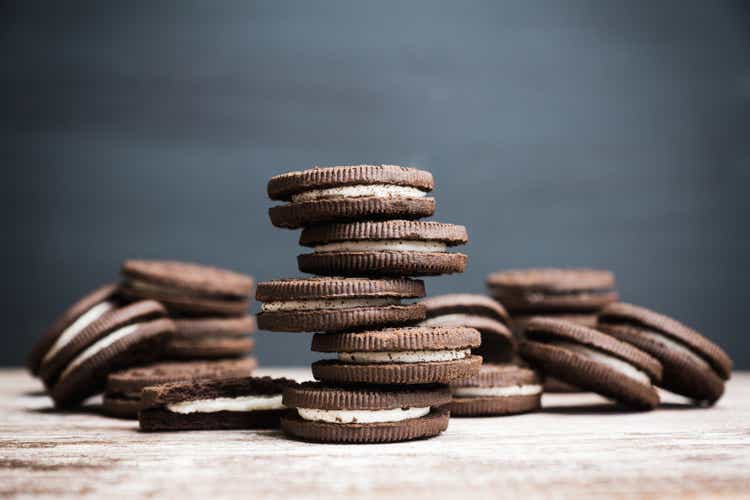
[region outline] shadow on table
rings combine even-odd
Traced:
[[[570,405],[559,405],[543,407],[540,412],[565,415],[596,415],[619,414],[644,413],[643,411],[614,403],[603,402],[601,403],[582,404]],[[666,403],[661,403],[654,411],[668,410],[667,411],[696,409],[701,407],[685,403],[677,403],[670,402]]]
[[[31,408],[25,410],[28,412],[37,414],[84,415],[94,415],[108,417],[110,415],[105,414],[101,404],[91,404],[73,408],[62,409],[51,406],[40,408]]]

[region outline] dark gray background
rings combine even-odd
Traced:
[[[19,364],[36,336],[67,304],[88,290],[115,277],[121,260],[128,257],[185,259],[230,267],[265,279],[296,276],[297,232],[272,228],[267,217],[266,180],[275,173],[312,166],[369,162],[413,165],[432,170],[437,180],[438,220],[466,224],[471,237],[469,270],[463,275],[429,279],[428,292],[482,291],[485,273],[501,268],[535,266],[593,266],[614,269],[623,298],[681,318],[724,346],[742,367],[750,367],[746,312],[750,242],[747,232],[750,143],[750,10],[740,2],[307,2],[3,2],[0,17],[0,129],[2,133],[3,300],[4,326],[0,334],[0,364]],[[258,353],[265,364],[300,364],[311,360],[308,335],[260,333]]]

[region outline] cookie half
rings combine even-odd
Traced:
[[[143,300],[118,308],[110,309],[71,338],[67,339],[60,337],[60,342],[55,343],[49,353],[43,359],[39,369],[39,375],[47,387],[54,385],[61,372],[82,352],[112,332],[126,327],[130,325],[165,317],[167,313],[160,303],[150,300]]]
[[[427,319],[419,325],[424,326],[463,326],[476,329],[480,332],[482,338],[481,345],[473,350],[474,354],[480,355],[486,363],[503,363],[512,361],[515,355],[516,347],[512,334],[508,327],[509,316],[504,307],[490,297],[473,294],[449,294],[427,298],[420,302],[426,307]]]
[[[308,278],[267,281],[259,283],[256,293],[257,300],[262,301],[261,310],[257,317],[258,327],[263,330],[289,332],[314,332],[350,330],[413,323],[423,320],[425,316],[424,306],[417,304],[402,304],[403,299],[424,297],[425,292],[423,282],[419,280],[403,279],[329,278]]]
[[[165,357],[182,360],[197,359],[204,360],[208,359],[241,357],[250,353],[254,346],[254,341],[249,335],[255,331],[255,320],[253,316],[248,315],[239,317],[224,318],[220,317],[206,318],[183,318],[175,319],[176,331],[167,343],[165,350]]]
[[[254,280],[248,276],[224,269],[185,262],[167,261],[128,260],[123,263],[121,271],[125,281],[121,285],[123,294],[131,297],[156,300],[162,303],[170,312],[191,315],[216,315],[233,316],[246,314],[249,306]]]
[[[653,409],[659,402],[659,395],[651,383],[658,383],[662,374],[661,363],[644,352],[599,331],[564,321],[540,318],[534,318],[528,324],[525,334],[526,340],[521,343],[520,352],[524,359],[536,368],[574,386],[597,393],[631,407],[643,410]]]
[[[90,396],[100,393],[105,388],[107,377],[110,373],[130,367],[155,361],[161,356],[164,344],[168,337],[174,330],[174,324],[168,317],[153,320],[129,324],[123,327],[108,326],[105,334],[75,357],[60,374],[55,384],[51,389],[50,394],[57,407],[64,408],[75,406]]]
[[[447,406],[452,416],[469,417],[507,415],[530,412],[539,409],[543,390],[541,378],[532,370],[509,364],[505,365],[483,364],[478,375],[469,379],[462,380],[451,383],[452,402]]]
[[[473,376],[478,373],[483,358],[471,354],[471,349],[479,346],[481,337],[478,331],[463,327],[406,327],[372,331],[332,334],[315,334],[312,341],[312,352],[338,353],[338,359],[317,361],[311,365],[314,378],[328,383],[351,384],[396,384],[403,385],[449,383],[454,380]]]
[[[435,199],[426,195],[435,188],[432,173],[421,170],[390,165],[359,165],[355,166],[320,167],[278,175],[271,178],[268,185],[268,193],[271,199],[289,202],[288,204],[272,207],[269,211],[272,225],[284,228],[297,228],[325,222],[357,220],[400,219],[416,219],[433,215],[435,208]]]
[[[606,307],[602,310],[597,328],[618,339],[628,343],[648,353],[660,361],[664,369],[660,386],[672,392],[686,396],[700,402],[714,404],[724,393],[724,382],[731,376],[732,362],[728,355],[718,346],[691,328],[673,319],[645,308],[623,303],[617,303]]]
[[[465,270],[467,258],[464,254],[448,252],[450,247],[467,243],[469,239],[464,226],[427,221],[389,220],[385,221],[369,221],[313,226],[303,229],[300,238],[300,245],[314,248],[314,253],[298,255],[299,271],[320,275],[347,276],[422,276],[460,273]]]
[[[143,409],[139,413],[139,424],[142,431],[214,430],[229,429],[267,429],[279,427],[279,419],[285,411],[285,407],[282,403],[282,394],[285,389],[296,386],[296,382],[288,379],[264,377],[260,378],[246,377],[244,378],[180,382],[147,387],[142,392]]]
[[[41,364],[51,359],[62,348],[69,343],[88,326],[105,314],[118,306],[117,293],[117,284],[107,284],[84,296],[62,313],[34,345],[27,359],[27,366],[32,375],[38,375]]]
[[[296,411],[282,417],[281,428],[290,435],[306,441],[340,443],[380,443],[404,441],[436,436],[447,428],[449,415],[447,410],[439,408],[450,401],[450,391],[444,387],[412,388],[336,388],[317,383],[304,383],[297,387],[285,389],[283,400],[284,405]]]
[[[527,269],[497,272],[489,275],[486,281],[490,294],[514,313],[521,311],[532,311],[536,313],[547,311],[587,311],[596,310],[617,300],[614,276],[610,271],[587,269]]]
[[[170,362],[162,362],[129,369],[110,374],[107,379],[107,385],[103,401],[103,411],[111,416],[122,418],[137,418],[138,411],[142,409],[141,390],[148,386],[157,385],[181,381],[190,381],[206,379],[221,379],[246,377],[250,376],[257,366],[257,361],[253,358],[231,360]]]

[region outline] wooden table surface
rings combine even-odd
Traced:
[[[158,497],[211,499],[232,496],[260,499],[314,497],[337,498],[386,498],[407,495],[413,498],[532,496],[710,496],[747,497],[750,493],[750,373],[735,373],[724,398],[712,409],[689,409],[674,397],[666,396],[667,406],[650,413],[624,413],[595,395],[545,395],[543,412],[513,417],[473,419],[452,419],[448,430],[438,438],[415,442],[365,446],[311,444],[288,440],[279,431],[212,431],[150,434],[138,432],[136,423],[99,416],[95,407],[74,413],[53,412],[48,398],[39,393],[40,385],[20,370],[0,371],[0,497]],[[264,370],[265,374],[310,378],[306,369]]]

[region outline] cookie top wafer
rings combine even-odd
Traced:
[[[376,352],[453,349],[466,349],[478,347],[480,343],[480,335],[478,331],[471,328],[457,327],[404,327],[351,333],[329,334],[317,334],[313,336],[311,349],[315,352]]]
[[[305,382],[296,387],[291,387],[284,389],[283,402],[285,406],[293,408],[310,408],[326,410],[382,410],[399,408],[440,406],[450,401],[451,396],[446,386],[426,386],[418,388],[408,387],[373,387],[369,388],[355,387],[336,387],[314,382]]]
[[[509,364],[483,364],[478,375],[468,379],[459,380],[451,383],[451,387],[502,387],[519,385],[537,385],[541,384],[541,380],[537,373],[533,370],[515,365]]]
[[[321,277],[317,278],[285,279],[269,281],[259,283],[256,292],[256,299],[263,302],[314,299],[330,299],[372,297],[418,298],[425,296],[424,281],[409,279],[383,279],[375,280],[363,278],[349,278]]]
[[[431,191],[434,187],[434,181],[431,173],[413,168],[403,167],[392,165],[358,165],[352,166],[318,167],[302,171],[290,172],[272,177],[268,184],[268,195],[273,200],[294,201],[294,195],[306,192],[349,186],[400,186],[412,188],[425,193]],[[304,199],[313,199],[336,195],[336,192],[314,192]],[[371,193],[367,190],[361,191],[365,194]]]
[[[503,306],[495,300],[484,295],[459,293],[457,294],[448,294],[429,297],[420,302],[426,307],[428,319],[440,316],[457,314],[481,316],[491,318],[501,322],[507,325],[510,323],[510,316]]]
[[[245,377],[241,378],[210,380],[188,381],[170,383],[148,387],[142,390],[142,399],[144,408],[149,408],[191,401],[221,398],[233,398],[245,396],[267,396],[280,395],[285,389],[298,386],[295,381],[284,378],[258,377]]]
[[[540,312],[544,311],[567,310],[572,311],[597,309],[616,300],[618,295],[614,289],[615,279],[610,271],[587,269],[526,269],[524,270],[512,270],[493,273],[488,276],[486,282],[491,295],[512,311],[534,310]]]
[[[176,330],[173,337],[176,339],[187,339],[243,336],[252,333],[255,329],[255,318],[250,315],[236,317],[184,318],[174,319]]]
[[[27,366],[33,375],[38,375],[40,366],[45,358],[49,359],[61,348],[74,338],[90,324],[117,306],[117,284],[107,284],[93,291],[80,299],[59,316],[37,342],[32,349],[27,359]]]
[[[464,226],[431,221],[391,220],[387,221],[368,221],[323,225],[305,228],[300,235],[300,246],[317,246],[331,243],[352,241],[396,240],[403,241],[436,241],[448,246],[462,245],[468,243],[468,236]]]

